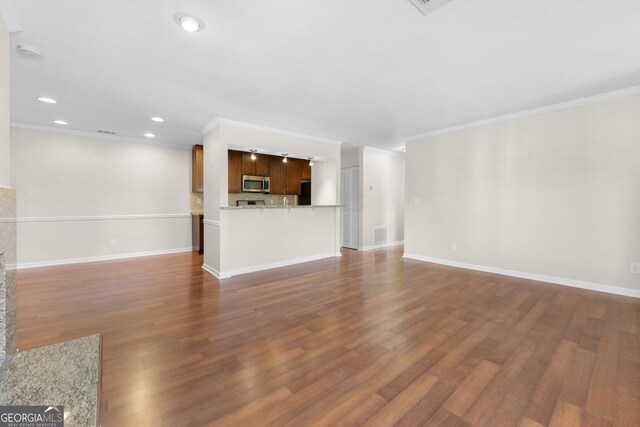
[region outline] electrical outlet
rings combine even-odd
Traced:
[[[196,198],[197,204],[201,204],[202,203],[202,199],[201,198],[197,198],[197,200]]]
[[[635,274],[640,274],[640,262],[635,262],[630,263],[630,273]]]
[[[457,244],[456,242],[452,242],[451,245],[451,251],[457,251]]]
[[[116,245],[116,239],[112,238],[110,239],[109,240],[109,245],[112,247]]]

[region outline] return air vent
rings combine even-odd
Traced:
[[[379,244],[386,243],[387,241],[387,227],[385,226],[377,226],[379,227],[374,227],[374,244]]]
[[[410,0],[412,4],[413,4],[425,15],[426,15],[434,11],[438,8],[452,1],[453,0]]]
[[[110,135],[114,135],[117,133],[113,131],[101,130],[97,130],[98,133]]]

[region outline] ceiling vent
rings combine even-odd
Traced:
[[[453,0],[410,0],[412,4],[414,4],[425,16],[442,6],[452,1]]]
[[[116,133],[116,132],[104,130],[97,130],[98,133],[110,135],[115,135]]]

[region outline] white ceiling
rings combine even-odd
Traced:
[[[12,0],[22,32],[12,34],[12,122],[51,127],[53,119],[68,120],[70,129],[82,131],[113,130],[120,136],[144,139],[144,132],[155,132],[158,142],[190,145],[201,141],[200,129],[213,119],[220,117],[343,141],[350,145],[364,145],[396,150],[408,136],[640,84],[640,1],[636,0],[518,0],[455,0],[425,17],[407,0],[279,0],[259,1],[237,0],[134,0]],[[187,34],[173,22],[173,15],[180,11],[196,15],[206,23],[206,31]],[[33,44],[45,53],[41,60],[28,59],[17,54],[16,43]],[[46,105],[35,100],[41,95],[58,99],[57,105]],[[156,114],[167,120],[161,125],[149,120]]]

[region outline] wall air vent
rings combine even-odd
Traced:
[[[377,226],[379,227],[374,227],[374,244],[379,244],[386,243],[387,241],[387,227],[385,226]]]
[[[97,130],[98,133],[109,135],[115,135],[116,133],[116,132],[104,130]]]
[[[453,0],[410,0],[412,4],[414,4],[425,16],[442,6],[452,1]]]

